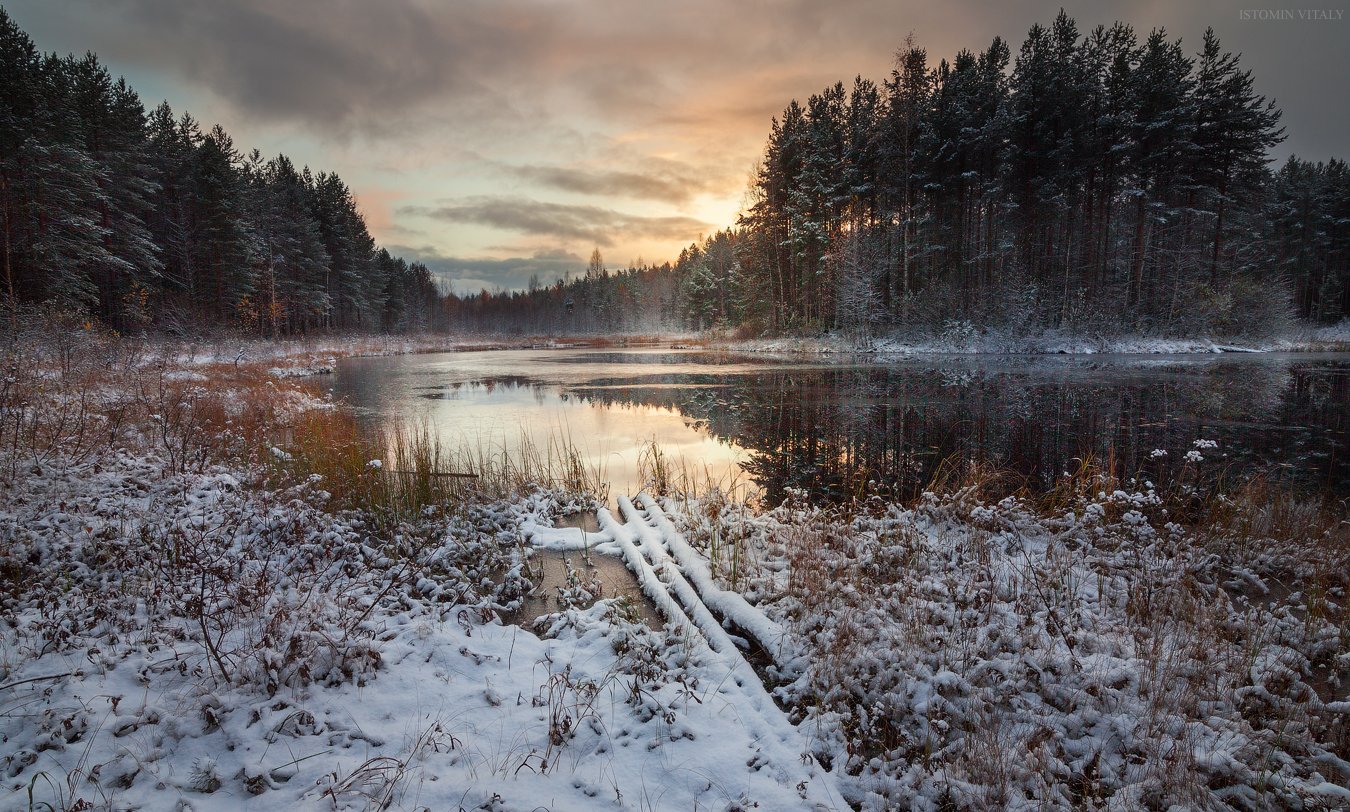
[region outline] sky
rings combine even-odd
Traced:
[[[979,51],[997,34],[1010,41],[1014,56],[1030,24],[1052,20],[1062,3],[1033,1],[797,0],[284,0],[0,0],[42,51],[95,52],[114,74],[124,75],[150,108],[163,99],[207,125],[222,124],[238,146],[289,155],[296,163],[337,172],[353,190],[377,241],[398,255],[422,261],[459,291],[517,287],[582,271],[595,247],[610,268],[676,259],[682,247],[734,222],[775,113],[836,81],[883,80],[908,35],[936,61],[963,48]],[[1350,155],[1350,24],[1346,0],[1232,0],[1096,2],[1062,4],[1083,31],[1120,20],[1142,32],[1162,26],[1193,54],[1207,25],[1253,71],[1258,91],[1278,101],[1289,137],[1274,154],[1319,160]],[[1250,11],[1323,9],[1316,20]]]

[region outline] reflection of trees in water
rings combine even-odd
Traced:
[[[1350,481],[1344,446],[1350,395],[1345,387],[1350,370],[1343,365],[1249,363],[1228,366],[1072,369],[1067,372],[892,368],[883,367],[768,370],[744,375],[699,374],[644,377],[641,382],[607,381],[602,387],[573,390],[581,397],[606,405],[635,404],[673,408],[715,436],[749,450],[748,472],[774,500],[789,486],[837,497],[857,492],[871,479],[911,496],[930,482],[941,461],[952,456],[994,463],[1020,473],[1034,486],[1044,486],[1082,457],[1114,458],[1118,472],[1160,474],[1162,466],[1177,466],[1196,437],[1218,439],[1222,456],[1205,464],[1212,471],[1226,466],[1234,474],[1275,468],[1281,475],[1323,487],[1345,488]],[[1155,447],[1171,451],[1165,461],[1149,460]]]

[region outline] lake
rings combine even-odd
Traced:
[[[742,483],[776,502],[794,487],[831,500],[878,488],[909,497],[929,484],[942,461],[954,457],[992,463],[1020,474],[1033,487],[1045,487],[1087,455],[1114,458],[1118,471],[1156,478],[1175,474],[1196,439],[1213,440],[1219,447],[1202,449],[1201,475],[1240,480],[1259,473],[1306,490],[1350,497],[1350,354],[1239,354],[1164,356],[920,356],[888,361],[843,356],[820,360],[693,350],[629,349],[549,349],[491,351],[344,359],[321,385],[353,406],[365,425],[376,431],[399,419],[426,419],[446,445],[517,449],[525,436],[541,447],[562,436],[603,473],[613,493],[635,493],[641,486],[638,460],[642,449],[655,440],[669,460],[701,475]]]

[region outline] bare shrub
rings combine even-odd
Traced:
[[[1048,493],[1032,494],[1016,476],[953,459],[941,467],[928,494],[909,507],[871,496],[842,507],[817,507],[798,494],[766,514],[737,514],[715,500],[689,499],[679,519],[690,541],[710,553],[734,523],[748,552],[738,570],[712,568],[721,583],[732,584],[789,629],[788,655],[769,669],[802,724],[818,732],[818,758],[840,762],[853,802],[864,808],[906,808],[928,803],[954,809],[999,809],[1030,800],[1050,808],[1323,808],[1345,776],[1336,766],[1346,760],[1345,686],[1350,684],[1350,636],[1346,612],[1350,546],[1344,514],[1258,480],[1234,491],[1182,464],[1174,481],[1157,483],[1118,474],[1114,459],[1086,460]]]

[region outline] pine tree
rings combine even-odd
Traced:
[[[889,311],[893,297],[904,303],[911,292],[914,245],[919,219],[917,212],[919,130],[928,111],[934,78],[927,68],[927,51],[915,46],[911,37],[905,49],[897,56],[896,65],[886,86],[887,106],[881,152],[886,180],[883,184],[884,205],[895,214],[892,226],[896,235],[891,251],[895,258],[883,273],[884,303]],[[899,271],[892,276],[890,268],[894,266]]]
[[[1220,260],[1226,234],[1226,217],[1235,196],[1254,194],[1265,175],[1267,151],[1283,140],[1283,130],[1277,127],[1280,114],[1272,102],[1255,93],[1250,72],[1241,70],[1237,56],[1222,51],[1218,38],[1211,28],[1206,30],[1198,62],[1193,93],[1195,162],[1189,173],[1208,200],[1214,215],[1208,265],[1209,285],[1216,288],[1221,285]]]
[[[379,265],[375,261],[375,245],[349,189],[335,173],[320,173],[313,182],[312,197],[312,210],[329,262],[329,272],[326,278],[325,293],[334,308],[326,327],[344,329],[367,327],[374,323],[377,316],[374,306],[379,291],[383,286]]]
[[[204,135],[189,114],[176,120],[168,104],[160,104],[148,117],[136,93],[122,79],[114,79],[92,54],[81,57],[40,56],[29,38],[0,10],[0,295],[15,302],[51,299],[84,310],[117,327],[133,327],[155,321],[164,329],[183,330],[204,322],[216,327],[244,326],[270,334],[320,328],[364,328],[377,326],[386,305],[387,267],[376,260],[375,247],[350,190],[334,174],[297,171],[284,156],[266,165],[258,158],[245,167],[229,137],[219,125]],[[437,292],[423,265],[406,288],[428,324]]]
[[[1191,109],[1191,62],[1184,54],[1179,42],[1169,42],[1163,29],[1154,29],[1136,55],[1137,67],[1131,72],[1127,92],[1130,119],[1127,156],[1131,187],[1126,192],[1135,202],[1127,304],[1146,317],[1157,316],[1155,300],[1161,281],[1155,277],[1154,270],[1165,271],[1170,265],[1158,261],[1151,252],[1165,248],[1166,229],[1178,220],[1178,198],[1190,185],[1188,174],[1194,116]]]
[[[31,39],[17,27],[4,9],[0,7],[0,231],[0,271],[3,275],[4,294],[13,305],[21,295],[33,296],[38,283],[31,273],[26,272],[34,260],[26,249],[31,243],[28,219],[29,198],[37,146],[34,142],[42,99],[42,87],[39,58]]]
[[[195,145],[187,136],[167,102],[163,102],[149,115],[147,152],[153,180],[160,189],[147,222],[151,237],[159,247],[163,272],[162,287],[167,293],[192,295],[193,274],[189,211],[192,202],[189,175]]]
[[[254,244],[252,256],[264,327],[267,334],[300,333],[324,327],[331,322],[332,302],[329,296],[329,260],[318,225],[312,214],[312,188],[305,177],[284,154],[264,164],[255,149],[248,163],[248,205],[252,213]]]
[[[1083,42],[1083,59],[1087,91],[1086,128],[1084,134],[1084,150],[1094,158],[1088,161],[1084,193],[1086,206],[1083,243],[1083,292],[1086,297],[1097,298],[1113,295],[1109,288],[1113,281],[1113,226],[1117,213],[1116,205],[1125,171],[1125,155],[1130,145],[1128,127],[1131,121],[1127,95],[1137,43],[1133,30],[1127,25],[1117,23],[1109,28],[1098,26]],[[1114,299],[1101,303],[1113,308]]]
[[[22,226],[28,270],[32,283],[27,293],[34,300],[53,298],[68,301],[90,310],[99,306],[100,287],[95,276],[99,270],[113,268],[116,262],[104,242],[108,235],[104,214],[108,206],[106,169],[88,151],[83,134],[84,128],[76,103],[71,66],[75,60],[62,60],[51,54],[42,60],[38,72],[40,102],[31,123],[31,136],[18,151]]]
[[[251,323],[255,317],[248,307],[254,292],[253,252],[246,215],[251,209],[245,199],[241,175],[241,158],[228,134],[218,124],[199,141],[190,156],[185,179],[188,186],[188,226],[185,288],[192,300],[206,311],[201,315],[219,324],[230,324],[240,320]]]
[[[153,207],[152,200],[159,190],[147,157],[147,135],[144,109],[137,95],[121,79],[115,80],[91,53],[80,59],[69,57],[52,63],[67,96],[68,124],[80,143],[75,144],[96,166],[92,179],[99,191],[93,200],[103,251],[87,255],[81,263],[84,273],[96,289],[102,319],[118,327],[149,320],[143,304],[160,277],[159,251],[146,224]]]

